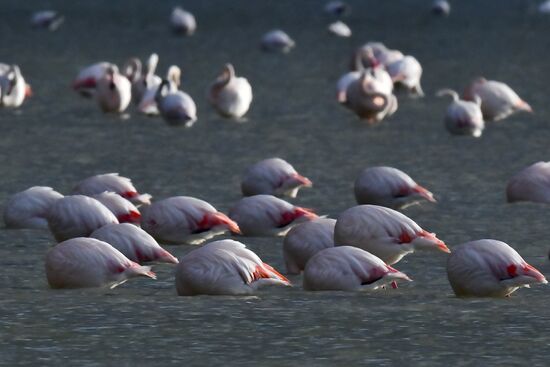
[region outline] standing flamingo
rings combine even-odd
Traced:
[[[113,288],[134,277],[142,276],[157,279],[149,266],[142,266],[130,260],[108,243],[92,238],[85,238],[79,237],[62,242],[50,249],[46,256],[45,266],[48,283],[53,288],[69,288],[108,287]]]
[[[232,118],[240,118],[245,115],[249,108],[253,98],[251,85],[245,77],[236,77],[234,68],[232,64],[226,64],[222,73],[209,88],[208,97],[210,103],[221,116]]]
[[[303,286],[305,290],[314,291],[352,291],[375,290],[385,287],[386,284],[390,284],[396,289],[398,280],[412,281],[407,275],[393,268],[385,263],[379,258],[364,250],[350,246],[340,246],[325,249],[318,252],[307,262],[304,271],[304,277]]]
[[[450,283],[456,295],[460,297],[503,297],[508,296],[521,287],[529,287],[529,284],[548,283],[543,274],[527,263],[512,247],[501,241],[490,239],[482,239],[460,245],[453,249],[453,253],[449,256],[447,264],[447,272]]]
[[[192,251],[183,257],[176,268],[176,288],[179,296],[190,296],[202,294],[215,295],[244,295],[254,293],[258,288],[268,285],[280,285],[289,286],[290,282],[272,267],[265,263],[242,243],[231,240],[222,240],[209,243],[202,247]]]
[[[403,209],[424,200],[432,202],[436,202],[432,193],[425,188],[417,184],[412,178],[402,171],[392,167],[378,166],[380,167],[369,167],[365,169],[360,173],[355,182],[355,196],[358,204],[373,204],[388,207],[394,209]]]
[[[390,265],[394,264],[401,260],[404,256],[417,250],[435,250],[449,253],[450,251],[443,241],[437,238],[435,234],[424,230],[408,217],[392,209],[374,205],[360,205],[348,209],[338,216],[334,232],[334,240],[336,245],[346,245],[358,247],[371,253]]]
[[[317,218],[317,215],[310,210],[301,207],[295,206],[283,200],[270,195],[257,195],[246,197],[237,202],[229,211],[229,217],[237,223],[243,235],[250,236],[283,236],[294,226],[299,223]]]
[[[458,135],[470,135],[476,137],[480,137],[485,126],[485,124],[480,106],[481,106],[481,99],[476,95],[473,101],[460,100],[458,93],[449,89],[444,89],[437,92],[437,96],[451,95],[452,101],[448,107],[445,116],[445,124],[448,131],[453,134]]]
[[[218,211],[210,204],[202,200],[191,197],[181,196],[177,196],[158,201],[149,206],[145,206],[142,210],[141,227],[156,239],[161,242],[179,244],[200,244],[206,240],[229,231],[236,233],[240,233],[239,226],[224,214]]]
[[[127,77],[119,73],[118,68],[113,65],[108,67],[104,76],[97,80],[96,96],[97,101],[103,112],[108,112],[121,113],[127,108],[131,100],[131,84]]]

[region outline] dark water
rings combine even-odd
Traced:
[[[430,0],[352,1],[353,13],[345,20],[355,33],[351,40],[333,38],[324,30],[329,20],[322,12],[323,1],[186,1],[183,5],[196,15],[199,29],[192,38],[174,38],[168,31],[167,18],[175,2],[131,1],[4,1],[0,3],[0,61],[18,63],[36,95],[18,110],[0,110],[0,199],[33,185],[49,185],[66,194],[79,179],[101,172],[117,172],[133,178],[139,189],[160,198],[176,195],[197,196],[225,211],[239,198],[239,175],[246,166],[265,157],[280,156],[293,163],[300,172],[314,181],[315,188],[302,191],[296,203],[333,216],[354,204],[352,185],[358,171],[371,164],[399,167],[435,193],[440,203],[409,208],[405,213],[452,246],[472,239],[495,238],[511,244],[532,264],[548,275],[548,206],[536,204],[507,205],[503,194],[507,179],[523,166],[549,158],[548,62],[550,19],[535,13],[536,3],[524,0],[456,1],[448,19],[434,19],[428,12]],[[395,266],[416,280],[395,290],[373,294],[303,292],[296,276],[294,289],[266,289],[254,297],[176,297],[171,266],[157,266],[158,281],[133,280],[114,290],[53,291],[47,287],[42,258],[53,242],[48,232],[1,230],[0,235],[0,365],[271,365],[275,366],[362,365],[547,365],[550,340],[545,323],[550,321],[548,286],[519,291],[507,300],[463,300],[455,299],[445,277],[445,255],[413,254]],[[131,56],[147,57],[153,50],[159,54],[161,74],[174,62],[183,68],[183,88],[197,101],[199,122],[190,130],[168,128],[160,119],[141,117],[131,110],[129,120],[101,114],[96,105],[73,94],[68,87],[79,68],[102,59],[121,63]],[[423,87],[428,96],[417,100],[401,97],[399,110],[390,120],[370,129],[334,101],[334,83],[346,67],[351,49],[369,40],[377,40],[416,56],[424,66]],[[432,97],[441,86],[462,89],[468,80],[479,75],[509,83],[536,111],[535,115],[519,114],[503,122],[490,124],[480,140],[448,136],[441,119],[448,101]],[[227,60],[252,82],[255,98],[246,124],[222,120],[209,108],[204,97],[207,86]],[[296,41],[298,47],[288,55],[262,54],[257,47],[262,33],[276,27],[284,28]],[[64,13],[67,21],[54,33],[31,31],[27,24],[31,11],[51,7]],[[282,270],[281,239],[250,238],[243,240],[265,260]],[[180,257],[191,249],[171,246],[169,250]]]

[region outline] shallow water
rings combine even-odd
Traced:
[[[548,206],[528,203],[507,205],[504,194],[507,179],[524,166],[548,158],[550,108],[546,99],[550,19],[536,14],[534,1],[457,1],[449,19],[435,19],[428,12],[430,1],[350,1],[354,12],[345,20],[355,33],[352,39],[336,39],[324,30],[330,19],[321,12],[321,1],[186,1],[184,5],[197,16],[198,32],[191,38],[172,37],[165,22],[175,1],[159,2],[141,1],[47,2],[66,16],[66,21],[56,33],[32,31],[26,22],[31,12],[45,6],[40,1],[6,1],[1,4],[0,46],[2,61],[18,63],[36,95],[18,110],[1,110],[0,161],[2,169],[0,200],[33,185],[49,185],[66,194],[79,179],[98,173],[115,171],[132,178],[140,190],[161,198],[176,195],[199,196],[225,212],[239,197],[239,175],[246,166],[268,156],[282,156],[316,184],[313,189],[303,190],[294,202],[333,217],[354,204],[352,187],[356,174],[367,165],[390,165],[401,169],[435,193],[439,204],[410,207],[405,213],[452,246],[474,239],[495,237],[512,245],[532,264],[548,275]],[[416,280],[397,289],[373,294],[302,292],[300,277],[292,277],[295,288],[262,290],[256,297],[176,297],[171,266],[155,266],[159,280],[135,279],[113,290],[49,290],[45,278],[42,258],[53,241],[48,232],[0,229],[1,302],[0,364],[5,365],[198,365],[420,365],[425,366],[454,365],[547,365],[550,339],[545,327],[550,318],[548,288],[540,286],[518,292],[508,300],[462,300],[454,298],[445,276],[445,255],[415,253],[395,266]],[[93,102],[79,98],[68,87],[79,68],[100,60],[123,61],[133,55],[144,58],[152,51],[158,52],[162,74],[172,62],[183,67],[183,89],[193,96],[199,108],[199,120],[191,130],[170,128],[158,119],[139,116],[131,109],[129,120],[102,114]],[[423,88],[427,95],[423,100],[400,96],[398,113],[377,127],[367,127],[334,101],[334,83],[345,70],[353,47],[374,39],[416,56],[424,66]],[[442,119],[448,100],[432,97],[442,86],[461,90],[469,79],[480,75],[507,82],[536,109],[534,115],[518,114],[500,123],[490,123],[481,139],[452,137],[444,129]],[[227,60],[253,84],[255,100],[244,124],[222,120],[210,109],[204,97],[207,86]],[[286,29],[298,45],[289,55],[262,54],[257,47],[262,33],[274,27]],[[281,239],[247,238],[242,240],[267,262],[282,270]],[[183,256],[191,247],[167,246],[176,256]]]

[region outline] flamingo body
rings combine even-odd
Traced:
[[[508,296],[519,288],[539,283],[546,284],[546,279],[539,271],[530,265],[511,247],[503,242],[490,239],[483,239],[462,244],[453,249],[453,253],[448,257],[447,269],[448,278],[455,294],[460,297],[503,297]]]
[[[134,277],[143,276],[156,279],[155,275],[148,266],[142,266],[130,260],[108,243],[91,238],[79,238],[71,239],[60,243],[47,252],[45,265],[48,284],[53,288],[83,288],[108,286],[112,288]]]
[[[94,231],[90,237],[103,241],[110,244],[132,261],[141,264],[145,262],[161,262],[177,264],[178,260],[172,255],[158,244],[152,236],[140,228],[128,223],[122,223],[120,224],[108,224]]]
[[[412,281],[407,275],[398,271],[385,263],[380,259],[368,252],[358,248],[349,246],[340,246],[325,249],[318,252],[307,262],[304,272],[304,279],[303,286],[305,290],[316,291],[347,291],[376,290],[390,283],[395,286],[397,280],[403,280]]]
[[[35,186],[21,192],[15,194],[9,198],[4,208],[4,221],[7,228],[22,228],[47,229],[48,225],[46,217],[49,209],[54,202],[64,197],[50,187]]]
[[[506,188],[507,200],[509,202],[526,201],[545,203],[550,203],[550,162],[543,162],[542,161],[533,164],[525,168],[512,177],[509,181]]]
[[[307,222],[301,223],[289,230],[284,239],[283,246],[283,255],[286,267],[287,273],[292,274],[299,274],[304,268],[309,259],[318,252],[326,248],[334,247],[334,227],[337,220],[325,218],[317,218]]]
[[[222,240],[209,243],[202,247],[192,251],[183,257],[176,268],[176,288],[179,295],[184,296],[190,296],[202,294],[215,295],[245,295],[254,293],[259,288],[266,285],[290,285],[290,282],[273,268],[265,263],[242,243],[231,240]]]
[[[150,204],[151,195],[147,194],[140,194],[132,183],[131,179],[121,176],[117,173],[108,173],[106,174],[101,174],[89,177],[78,183],[73,189],[73,194],[79,194],[89,196],[101,194],[106,191],[109,192],[114,192],[136,204]]]

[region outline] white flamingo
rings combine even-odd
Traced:
[[[531,106],[520,98],[509,86],[501,82],[489,80],[481,77],[474,80],[467,88],[464,94],[465,100],[475,100],[477,94],[481,100],[481,108],[485,121],[497,121],[505,118],[516,112],[520,111],[533,112]]]
[[[128,223],[136,225],[140,225],[140,220],[141,214],[137,207],[128,200],[113,192],[105,192],[100,194],[94,195],[92,197],[102,203],[106,207],[114,214],[117,219],[119,223]]]
[[[18,65],[14,65],[0,64],[0,107],[5,107],[16,108],[21,106],[27,97],[32,96],[31,86],[26,83]]]
[[[160,114],[167,123],[175,126],[182,125],[185,127],[190,127],[197,121],[197,114],[195,102],[193,100],[188,94],[178,89],[181,72],[177,67],[174,66],[170,68],[175,71],[171,73],[173,74],[177,84],[169,80],[163,80],[159,86],[155,95],[155,101]]]
[[[172,12],[170,18],[170,22],[172,30],[177,34],[181,34],[189,36],[193,34],[196,30],[197,25],[196,20],[192,13],[185,10],[180,7],[175,7]]]
[[[142,276],[157,279],[149,266],[142,266],[130,260],[108,243],[92,238],[84,238],[80,237],[67,240],[50,249],[46,256],[45,266],[48,283],[53,288],[69,288],[108,287],[113,288],[134,277]]]
[[[97,80],[96,95],[97,101],[103,112],[109,112],[120,113],[126,110],[131,101],[131,84],[127,77],[119,73],[117,66],[110,66],[103,77]]]
[[[48,229],[48,225],[46,217],[48,211],[52,204],[64,196],[50,187],[34,186],[11,196],[6,203],[4,209],[4,222],[8,228],[23,228]]]
[[[354,187],[355,197],[358,204],[373,204],[388,207],[394,209],[403,209],[424,200],[432,202],[436,202],[432,193],[425,188],[419,185],[408,175],[402,171],[392,167],[378,166],[380,167],[369,167],[363,170],[356,179]]]
[[[177,196],[161,200],[142,208],[141,227],[156,239],[161,242],[179,244],[200,244],[206,240],[229,231],[236,233],[240,233],[239,226],[224,214],[216,210],[213,206],[206,202],[196,198],[184,196]]]
[[[232,64],[225,64],[223,71],[209,88],[208,97],[210,103],[221,116],[232,118],[240,118],[246,114],[249,108],[253,98],[252,89],[250,84],[246,78],[236,76],[234,68]]]
[[[307,262],[304,271],[304,277],[303,286],[305,290],[314,291],[352,291],[375,290],[386,287],[384,285],[391,284],[393,288],[397,288],[397,280],[401,280],[412,281],[407,275],[393,268],[385,263],[379,258],[364,250],[350,246],[340,246],[325,249],[318,252]]]
[[[108,62],[98,62],[81,69],[76,77],[73,81],[72,86],[74,90],[80,94],[85,97],[91,97],[95,96],[97,83],[99,79],[103,78],[109,68],[117,65]]]
[[[476,95],[473,101],[460,100],[458,93],[449,89],[443,89],[437,92],[437,96],[451,95],[452,101],[446,110],[445,119],[445,124],[448,131],[453,134],[458,135],[470,135],[476,137],[480,137],[485,127],[485,124],[480,106],[481,106],[481,99]]]
[[[249,196],[261,194],[266,194],[278,196],[288,196],[295,199],[300,188],[305,187],[311,187],[312,183],[309,179],[299,174],[292,165],[280,158],[271,158],[263,160],[252,165],[246,169],[243,175],[241,183],[241,190],[244,196]]]
[[[453,248],[453,253],[449,256],[447,264],[447,272],[450,283],[456,295],[460,297],[505,297],[522,287],[527,287],[531,284],[546,284],[547,280],[539,271],[527,263],[514,249],[504,242],[491,239],[484,239],[466,243]]]
[[[318,252],[326,248],[334,247],[334,227],[337,220],[325,218],[317,218],[310,221],[299,224],[289,230],[284,239],[283,246],[283,256],[288,274],[299,274],[304,268],[309,259]]]
[[[140,264],[144,262],[160,262],[177,264],[178,260],[171,254],[160,246],[153,237],[143,230],[129,223],[123,223],[119,224],[108,224],[94,231],[90,236],[110,244],[131,260]]]
[[[336,245],[347,245],[361,248],[380,258],[386,263],[392,265],[401,260],[404,256],[417,250],[422,250],[450,252],[444,242],[437,238],[435,234],[424,230],[410,218],[392,209],[374,205],[360,205],[348,209],[338,216],[334,232],[334,240]]]
[[[269,195],[256,195],[241,199],[233,206],[229,212],[229,217],[237,223],[243,235],[250,236],[284,236],[291,228],[297,224],[318,217],[311,210],[293,205],[279,198]]]
[[[291,49],[295,47],[295,42],[290,38],[288,34],[283,31],[279,29],[275,29],[268,32],[263,36],[261,42],[261,46],[262,50],[270,52],[278,52],[287,53],[291,51]]]
[[[114,223],[118,223],[117,218],[105,206],[95,199],[81,195],[74,195],[70,196],[66,196],[55,201],[50,207],[47,214],[48,227],[58,242],[64,241],[71,238],[88,236],[95,230],[107,224]]]
[[[513,176],[509,181],[507,185],[506,192],[508,202],[527,201],[546,203],[550,203],[550,162],[543,162],[542,161],[533,164],[525,168]]]
[[[106,174],[101,174],[89,177],[78,183],[73,189],[73,194],[79,194],[89,196],[100,194],[106,191],[110,192],[114,192],[126,199],[138,205],[145,204],[150,204],[152,196],[148,194],[140,194],[134,186],[129,178],[121,176],[117,173],[108,173]]]
[[[272,267],[265,263],[242,243],[231,240],[222,240],[209,243],[202,247],[190,252],[182,258],[176,268],[175,284],[179,296],[190,296],[203,294],[214,295],[244,295],[251,294],[261,287],[269,285],[278,285],[289,286],[290,282]]]

